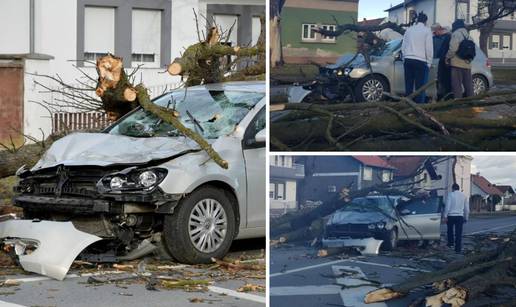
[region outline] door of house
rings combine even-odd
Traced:
[[[10,143],[10,137],[17,143],[22,142],[23,138],[23,113],[24,69],[22,63],[8,62],[10,63],[0,63],[0,142],[5,143]]]

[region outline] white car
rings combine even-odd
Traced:
[[[69,249],[76,255],[69,255],[57,265],[60,277],[63,270],[85,247],[90,246],[80,255],[85,259],[101,261],[132,259],[162,246],[176,260],[187,263],[205,263],[225,255],[234,239],[265,237],[265,121],[265,82],[236,82],[231,83],[197,86],[173,91],[154,99],[155,104],[179,111],[181,123],[203,136],[229,165],[228,169],[221,168],[194,142],[154,115],[139,108],[128,114],[101,133],[74,133],[56,141],[32,169],[19,171],[20,182],[17,188],[16,205],[23,208],[25,220],[8,220],[0,223],[0,238],[16,238],[15,243],[22,246],[28,242],[39,242],[37,249],[54,249],[60,239],[76,242]],[[29,260],[38,263],[39,267],[31,270],[44,274],[52,265],[41,251],[40,258]],[[56,238],[56,230],[64,225],[70,230]],[[29,263],[26,257],[35,257],[31,255],[20,255],[20,264]],[[26,227],[34,228],[27,233]]]

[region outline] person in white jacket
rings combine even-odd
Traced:
[[[429,74],[429,70],[432,64],[433,58],[433,37],[430,27],[429,29],[426,25],[428,18],[424,13],[419,13],[416,20],[416,23],[407,29],[404,35],[401,49],[404,60],[404,67],[406,96],[410,95],[416,90],[420,88],[428,82]],[[426,95],[424,91],[414,99],[418,103],[426,103]]]
[[[462,240],[463,224],[466,223],[469,217],[469,201],[465,194],[461,192],[458,184],[454,183],[452,186],[452,192],[448,196],[443,215],[443,222],[447,224],[447,243],[448,247],[455,247],[455,253],[461,253],[462,249]]]

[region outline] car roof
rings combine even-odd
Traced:
[[[265,81],[235,81],[233,82],[229,82],[209,84],[193,86],[188,88],[188,90],[202,90],[219,91],[223,90],[230,91],[253,92],[265,93],[266,86],[265,85]],[[176,89],[179,91],[185,89]]]

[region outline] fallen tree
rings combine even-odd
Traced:
[[[404,281],[404,282],[369,292],[364,299],[364,303],[372,303],[386,301],[405,296],[411,291],[427,285],[433,285],[436,294],[426,297],[426,306],[444,306],[448,304],[455,307],[462,306],[467,302],[479,297],[483,293],[491,289],[502,286],[516,287],[516,231],[513,231],[509,237],[504,240],[503,244],[495,250],[476,255],[467,256],[464,260],[451,263],[441,270],[417,275]]]
[[[420,105],[413,102],[414,94],[405,98],[387,93],[393,100],[356,104],[345,103],[337,104],[295,103],[276,104],[271,106],[271,113],[289,111],[271,121],[271,134],[276,140],[270,144],[273,150],[309,150],[316,149],[339,150],[415,150],[432,148],[434,150],[496,150],[516,148],[511,136],[516,124],[515,118],[509,114],[490,118],[482,114],[490,111],[492,107],[503,105],[512,107],[516,106],[516,91],[489,92],[478,96]]]

